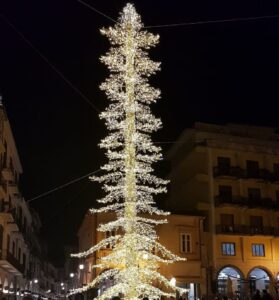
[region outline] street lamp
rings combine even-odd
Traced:
[[[38,284],[36,283],[38,283],[38,279],[34,279],[34,283]]]
[[[72,278],[76,275],[73,273],[71,273],[69,274],[70,278]]]
[[[176,285],[176,280],[173,276],[173,278],[171,278],[170,283],[174,288]]]
[[[79,272],[80,270],[78,277],[79,275],[79,280],[81,285],[83,285],[84,279],[84,271],[85,265],[83,264],[79,264]]]

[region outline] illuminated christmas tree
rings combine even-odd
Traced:
[[[101,258],[98,264],[94,267],[99,268],[103,271],[88,285],[74,292],[81,292],[98,285],[104,280],[113,279],[114,284],[97,298],[101,300],[122,294],[125,299],[137,299],[145,297],[152,299],[158,299],[162,296],[175,296],[175,291],[180,289],[171,285],[170,280],[157,273],[158,263],[170,263],[184,259],[180,258],[169,251],[159,243],[154,226],[160,224],[167,223],[166,219],[153,218],[149,215],[166,215],[170,214],[156,208],[152,195],[166,192],[166,181],[153,175],[152,163],[161,159],[160,148],[152,143],[150,134],[161,127],[161,121],[152,115],[149,105],[155,102],[160,96],[160,91],[150,86],[148,82],[148,77],[160,69],[160,63],[154,62],[148,57],[147,50],[154,46],[158,43],[159,37],[143,30],[143,24],[133,5],[127,3],[115,26],[100,31],[107,37],[113,46],[106,55],[101,57],[101,61],[108,66],[111,74],[100,87],[105,92],[111,103],[105,111],[99,115],[105,122],[110,134],[100,142],[100,147],[105,149],[109,161],[101,168],[106,171],[105,175],[93,179],[103,183],[103,188],[106,193],[105,197],[97,201],[105,206],[98,209],[91,209],[92,213],[115,212],[117,217],[114,221],[100,225],[98,230],[102,232],[113,231],[118,233],[105,239],[85,252],[72,255],[76,257],[85,257],[113,243],[113,249],[110,254]]]

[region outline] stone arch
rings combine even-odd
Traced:
[[[247,279],[249,283],[250,294],[253,295],[258,289],[261,293],[264,290],[269,290],[270,294],[274,294],[275,289],[274,288],[274,279],[271,271],[267,268],[263,266],[253,266],[255,267],[251,268],[247,274]]]
[[[254,269],[260,269],[264,271],[272,280],[274,279],[271,271],[266,267],[261,265],[256,265],[258,266],[253,266],[247,273],[247,279],[249,279],[249,276]],[[279,275],[279,272],[278,273]]]
[[[217,275],[218,277],[218,275],[223,269],[227,268],[231,268],[236,270],[239,274],[240,275],[242,276],[240,277],[244,279],[245,277],[244,273],[242,272],[240,268],[234,265],[230,264],[225,264],[227,265],[224,265],[218,269],[216,273]]]
[[[218,293],[222,295],[226,295],[231,298],[235,296],[242,296],[243,294],[243,282],[245,277],[244,276],[243,272],[237,267],[233,265],[224,265],[217,271],[216,275],[217,289]]]

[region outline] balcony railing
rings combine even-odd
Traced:
[[[232,166],[224,167],[217,166],[213,168],[213,173],[214,177],[223,176],[241,177],[243,177],[243,170],[239,167],[230,167]]]
[[[277,172],[271,172],[270,175],[270,181],[274,182],[279,181],[279,173]]]
[[[255,170],[243,169],[238,166],[215,166],[213,169],[213,176],[216,177],[225,176],[229,176],[239,178],[256,179],[260,179],[268,181],[279,181],[279,174],[277,173],[273,173],[270,171],[266,169],[259,169]]]
[[[234,234],[253,235],[277,235],[279,234],[279,230],[277,228],[264,226],[251,226],[245,225],[235,224],[233,225],[216,225],[216,233],[219,234]]]
[[[225,196],[219,195],[215,197],[215,205],[217,206],[223,204],[230,204],[251,207],[258,207],[270,209],[279,209],[279,205],[278,202],[274,201],[270,198],[252,198],[237,196]]]

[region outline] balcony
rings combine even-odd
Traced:
[[[16,269],[22,274],[24,274],[24,265],[20,263],[20,261],[13,256],[10,252],[7,252],[6,260]]]
[[[219,196],[215,196],[215,206],[218,206],[224,204],[228,204],[237,205],[246,206],[248,205],[244,198],[239,196],[227,196],[217,195]]]
[[[224,204],[228,204],[240,206],[244,206],[252,208],[277,209],[275,210],[279,209],[279,204],[271,199],[272,198],[258,198],[252,199],[247,197],[235,196],[225,196],[219,195],[215,197],[215,206],[219,206]]]
[[[271,172],[270,175],[270,181],[274,182],[278,182],[279,180],[279,173],[277,172]]]
[[[243,177],[243,170],[239,167],[232,167],[230,166],[224,167],[217,166],[213,168],[213,176],[216,177],[221,177],[225,176],[234,177],[239,177],[237,178]]]
[[[10,193],[13,194],[18,194],[19,192],[18,186],[15,182],[11,181],[8,181],[8,188]]]
[[[252,171],[247,169],[247,170],[244,171],[244,178],[251,179],[260,179],[270,181],[271,179],[271,172],[269,170],[265,169],[260,169]]]
[[[0,256],[0,267],[5,270],[14,275],[19,276],[24,274],[25,269],[24,265],[20,263],[18,259],[17,259],[10,253],[5,250],[2,253]]]
[[[233,225],[216,225],[216,234],[227,234],[246,235],[279,235],[279,230],[273,227],[259,226],[253,226],[245,225],[235,224]]]
[[[3,167],[2,172],[1,172],[4,179],[7,181],[13,180],[14,176],[13,171],[10,167]]]
[[[243,169],[237,166],[231,167],[233,166],[219,167],[221,166],[216,166],[214,167],[213,168],[213,176],[216,177],[234,177],[238,178],[255,179],[259,179],[263,180],[270,181],[277,179],[279,182],[279,174],[274,174],[269,171],[270,170],[264,169],[259,169],[255,170]]]

